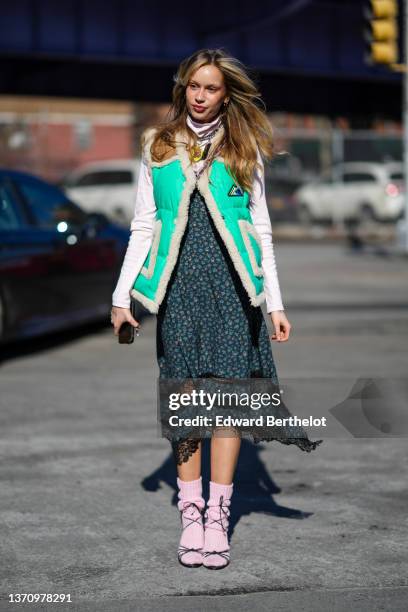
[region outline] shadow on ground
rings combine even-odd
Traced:
[[[229,534],[231,538],[235,528],[242,516],[248,516],[258,513],[267,514],[279,517],[298,519],[304,519],[314,514],[310,512],[304,512],[298,509],[282,506],[275,502],[273,495],[280,493],[281,489],[274,482],[260,456],[260,452],[266,446],[261,444],[254,444],[246,440],[242,440],[240,453],[234,480],[234,489],[232,501]],[[174,490],[171,501],[171,505],[176,506],[177,502],[177,487],[175,462],[171,452],[160,466],[152,473],[142,480],[141,484],[145,491],[154,492],[161,488],[161,483],[165,483]],[[203,497],[208,500],[208,483],[210,479],[209,467],[210,461],[210,439],[205,439],[203,444],[202,457]],[[302,482],[298,486],[302,488]],[[287,470],[292,472],[296,470]]]
[[[112,331],[112,341],[118,342],[110,322],[104,318],[85,323],[73,325],[66,329],[54,330],[45,332],[41,335],[18,339],[13,341],[8,341],[1,346],[0,365],[5,362],[18,358],[33,355],[80,340],[88,335],[97,334],[109,329]],[[146,311],[138,315],[137,319],[140,323],[145,319],[149,319],[152,315]]]

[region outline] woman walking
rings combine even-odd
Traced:
[[[280,292],[272,239],[272,230],[265,197],[263,160],[273,157],[272,131],[265,113],[259,107],[259,92],[242,64],[222,50],[203,49],[181,62],[175,78],[170,118],[161,125],[144,132],[142,162],[129,243],[112,301],[112,322],[116,336],[124,320],[139,328],[129,309],[131,297],[139,301],[151,312],[157,315],[157,358],[160,379],[216,378],[220,379],[267,378],[278,384],[267,326],[260,307],[264,300],[274,328],[272,339],[279,342],[288,341],[291,326],[285,314]],[[209,497],[206,507],[202,494],[201,463],[201,440],[181,433],[172,443],[177,467],[178,504],[183,527],[178,549],[178,561],[187,567],[225,568],[230,562],[228,527],[234,474],[241,444],[241,435],[228,436],[221,430],[215,430],[211,440],[211,475]],[[272,437],[253,437],[255,442],[275,439],[285,444],[293,444],[310,453],[321,441],[311,442],[301,428],[289,427]]]

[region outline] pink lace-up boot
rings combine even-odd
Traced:
[[[178,505],[182,527],[182,532],[178,549],[178,559],[180,563],[186,567],[198,567],[202,565],[202,549],[204,542],[203,513],[205,502],[202,496],[202,477],[192,481],[183,481],[177,477],[177,484],[179,488],[178,496],[179,500]]]
[[[210,481],[210,494],[205,514],[204,531],[203,565],[209,569],[221,569],[227,566],[230,562],[230,548],[228,540],[228,529],[230,512],[229,507],[231,503],[230,499],[233,491],[233,483],[229,485],[220,484]]]

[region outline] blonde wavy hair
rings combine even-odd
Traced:
[[[156,126],[157,130],[151,146],[151,153],[153,161],[161,161],[164,156],[163,150],[169,145],[174,147],[176,143],[176,134],[180,130],[188,135],[189,140],[186,146],[197,145],[197,136],[187,125],[186,120],[188,113],[186,102],[186,89],[190,79],[196,70],[206,65],[215,65],[223,75],[229,103],[220,111],[225,132],[222,153],[227,168],[233,178],[242,189],[251,192],[255,168],[260,165],[257,162],[257,146],[262,159],[271,159],[274,155],[273,130],[264,110],[259,105],[265,106],[255,83],[249,76],[247,68],[237,59],[230,56],[223,48],[217,49],[201,49],[182,61],[174,78],[175,83],[172,94],[172,104],[163,123]]]

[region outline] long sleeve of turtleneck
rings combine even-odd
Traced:
[[[112,305],[125,308],[130,308],[130,291],[133,286],[134,282],[142,267],[147,255],[152,242],[153,230],[157,210],[153,194],[153,188],[152,181],[148,165],[144,157],[140,166],[140,171],[136,193],[134,214],[130,226],[131,232],[126,252],[117,284],[112,296]]]
[[[272,232],[272,226],[266,200],[264,174],[264,165],[259,150],[257,158],[262,169],[256,169],[250,201],[250,211],[252,220],[257,232],[261,239],[262,249],[262,267],[264,274],[264,288],[266,303],[266,308],[268,313],[278,310],[284,310],[281,295],[276,263]]]
[[[157,210],[154,199],[152,179],[146,159],[142,158],[142,160],[136,193],[134,214],[130,226],[131,233],[119,278],[112,296],[112,305],[129,309],[130,303],[130,291],[143,265],[152,242],[153,230]],[[262,159],[258,150],[258,161],[263,170],[256,170],[250,202],[250,213],[255,227],[261,239],[262,247],[262,267],[264,274],[264,288],[266,303],[266,309],[268,313],[278,310],[284,310],[281,297],[272,237],[272,227],[266,201],[264,176]],[[202,124],[192,121],[188,123],[192,129],[201,131],[212,126],[216,121],[206,124]]]

